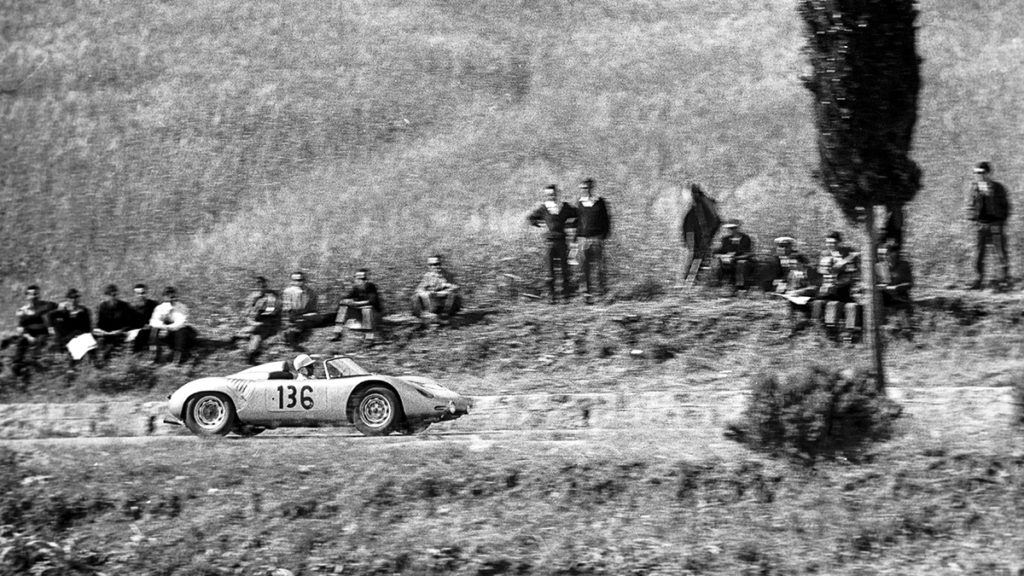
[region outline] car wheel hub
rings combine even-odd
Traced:
[[[205,428],[210,428],[215,427],[222,423],[226,415],[226,410],[224,404],[219,400],[215,398],[203,398],[197,405],[195,409],[195,419],[198,424]]]
[[[377,427],[385,425],[391,418],[392,410],[391,404],[383,397],[379,395],[372,395],[365,398],[360,407],[360,411],[362,419],[367,425]]]

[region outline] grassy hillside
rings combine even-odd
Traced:
[[[291,268],[307,268],[321,289],[331,292],[358,266],[369,265],[392,302],[416,280],[425,254],[442,251],[478,302],[486,301],[503,271],[532,275],[537,266],[538,234],[522,220],[543,184],[555,181],[571,189],[582,176],[595,176],[617,219],[611,258],[619,287],[647,278],[671,284],[678,251],[679,190],[688,179],[702,182],[729,215],[743,218],[763,249],[772,235],[794,232],[815,249],[822,232],[843,223],[809,176],[815,163],[808,97],[796,78],[803,72],[801,25],[792,2],[537,2],[531,1],[251,2],[5,2],[0,75],[1,299],[9,308],[27,283],[39,282],[52,298],[74,284],[94,303],[106,282],[181,285],[187,301],[208,306],[233,304],[243,295],[249,274],[264,273],[280,286]],[[925,79],[916,155],[925,172],[925,188],[910,210],[910,251],[926,282],[944,283],[968,268],[970,242],[962,222],[961,199],[971,163],[989,158],[1012,191],[1021,190],[1024,161],[1016,151],[1024,133],[1018,106],[1024,94],[1020,29],[1024,6],[1017,2],[929,0],[922,2],[920,42]],[[1019,233],[1012,238],[1015,256],[1024,248]]]

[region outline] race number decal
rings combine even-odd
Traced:
[[[280,385],[276,387],[276,403],[274,403],[274,407],[279,410],[312,410],[316,404],[313,393],[313,387],[309,385],[295,386],[297,385]]]

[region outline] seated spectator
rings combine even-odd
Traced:
[[[448,319],[461,309],[461,296],[459,292],[459,286],[454,283],[447,271],[443,268],[441,255],[436,255],[427,258],[428,269],[416,289],[412,301],[413,314],[427,321],[436,319],[441,323],[447,323]]]
[[[785,298],[789,304],[789,313],[792,327],[790,334],[794,334],[807,326],[812,314],[812,304],[820,288],[819,283],[820,279],[805,258],[794,258],[790,264],[787,276],[782,282],[776,285],[776,293]]]
[[[85,334],[91,335],[92,331],[91,311],[80,304],[80,292],[72,287],[66,294],[66,299],[60,303],[50,316],[50,323],[56,338],[56,344],[68,354],[69,369],[75,368],[81,358],[75,358],[68,348],[68,344],[74,339]],[[87,353],[91,355],[95,352],[91,348]]]
[[[382,308],[380,296],[376,285],[368,280],[368,271],[365,267],[356,272],[354,284],[346,296],[339,304],[334,330],[335,334],[333,341],[341,340],[345,329],[364,331],[367,340],[374,341],[382,316]]]
[[[769,259],[767,265],[770,283],[765,286],[765,291],[773,291],[777,293],[785,293],[789,290],[787,278],[798,263],[802,263],[801,269],[805,270],[808,262],[806,256],[795,249],[795,239],[787,236],[775,238],[775,252]]]
[[[857,331],[859,324],[858,318],[860,307],[853,300],[853,287],[857,279],[859,253],[854,252],[842,244],[841,233],[833,231],[825,238],[825,248],[819,258],[817,271],[822,280],[815,300],[812,304],[812,317],[823,325],[827,334],[838,337],[842,334],[851,339]]]
[[[259,275],[255,280],[255,289],[247,298],[245,310],[245,318],[247,325],[243,332],[248,338],[248,342],[246,350],[248,363],[256,364],[263,341],[277,333],[280,329],[282,304],[278,293],[269,289],[267,279]]]
[[[753,244],[751,238],[740,230],[739,220],[731,219],[724,224],[727,234],[722,238],[720,247],[715,251],[717,262],[717,269],[716,278],[720,283],[727,282],[729,286],[735,290],[745,290],[749,287],[748,280],[751,276],[753,271]]]
[[[150,327],[149,323],[158,304],[155,300],[148,298],[148,286],[143,283],[137,283],[133,288],[133,295],[129,305],[132,311],[131,320],[128,327],[128,334],[125,340],[132,344],[132,353],[140,353],[146,351],[149,347]]]
[[[291,284],[282,293],[282,312],[283,334],[285,342],[295,349],[299,349],[301,342],[312,328],[320,324],[317,295],[313,290],[306,285],[306,278],[303,272],[297,271],[290,275]]]
[[[56,304],[40,299],[40,289],[38,285],[30,285],[25,290],[26,304],[19,308],[16,313],[17,320],[15,350],[12,360],[12,367],[16,376],[24,381],[29,377],[28,366],[32,366],[38,369],[42,368],[41,355],[49,343],[52,330],[50,324],[50,315],[56,308]]]
[[[125,343],[128,331],[132,329],[134,321],[135,312],[129,304],[118,298],[118,289],[116,285],[110,284],[104,289],[104,299],[98,307],[96,324],[92,332],[97,341],[100,358],[104,364],[108,362],[114,351],[121,348]]]
[[[154,352],[153,362],[160,362],[162,358],[162,348],[166,345],[172,349],[172,363],[183,364],[188,357],[194,338],[194,331],[188,324],[188,308],[178,300],[176,288],[169,286],[163,290],[163,302],[156,307],[150,320],[150,333],[149,338],[150,350]]]
[[[890,242],[879,248],[879,260],[876,264],[877,285],[881,298],[881,302],[886,322],[895,317],[894,332],[903,334],[909,338],[911,334],[913,313],[913,304],[910,293],[914,283],[912,269],[910,263],[902,258],[898,243]]]

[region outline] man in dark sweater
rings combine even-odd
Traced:
[[[731,289],[744,289],[748,287],[747,280],[750,276],[753,252],[753,246],[751,237],[739,230],[740,223],[735,218],[723,224],[728,233],[722,237],[720,246],[715,252],[718,260],[717,277],[720,282],[728,282]]]
[[[143,283],[138,283],[133,288],[133,296],[129,304],[133,312],[129,326],[129,332],[134,335],[132,342],[132,353],[139,353],[148,350],[150,333],[149,322],[155,309],[158,304],[155,300],[148,298],[148,286]]]
[[[36,285],[30,285],[25,290],[26,304],[19,308],[16,313],[17,321],[17,337],[12,365],[15,375],[25,381],[29,378],[28,366],[32,365],[38,368],[42,367],[40,361],[43,352],[47,347],[52,331],[50,321],[51,313],[57,308],[55,303],[40,299],[40,288]]]
[[[134,312],[129,304],[118,298],[118,289],[116,285],[110,284],[104,289],[104,299],[97,308],[97,318],[96,325],[93,329],[93,334],[97,341],[101,359],[103,363],[108,362],[113,352],[124,344],[127,332],[132,328]]]
[[[561,279],[561,293],[564,301],[568,303],[571,293],[571,276],[569,267],[566,229],[576,227],[577,211],[567,203],[558,201],[557,185],[552,184],[544,187],[544,201],[528,215],[527,220],[534,227],[545,226],[547,230],[544,234],[547,269],[546,281],[552,303],[556,302],[556,269],[560,271]]]
[[[586,287],[585,300],[587,304],[592,304],[592,297],[595,293],[592,276],[596,273],[598,296],[603,298],[606,293],[606,269],[604,255],[604,242],[610,234],[611,228],[610,216],[606,201],[601,197],[594,194],[594,179],[586,178],[579,186],[581,195],[576,206],[577,215],[576,234],[578,241],[578,257]]]
[[[977,242],[975,267],[977,276],[970,289],[979,289],[983,288],[986,248],[991,243],[1002,270],[998,285],[1003,288],[1009,279],[1009,266],[1005,233],[1005,223],[1010,212],[1010,207],[1007,190],[1002,184],[991,179],[991,165],[987,162],[979,162],[974,169],[976,180],[971,187],[967,218],[976,223],[976,234]]]
[[[894,327],[895,333],[901,333],[909,338],[911,334],[913,311],[913,304],[910,293],[914,283],[912,268],[910,263],[902,258],[899,245],[894,242],[890,242],[878,248],[880,258],[876,265],[877,287],[881,296],[881,301],[884,313],[887,321],[895,316],[896,323]]]
[[[376,337],[377,330],[382,318],[382,312],[381,301],[377,286],[372,282],[368,281],[368,269],[362,268],[355,273],[355,282],[345,298],[340,301],[336,317],[334,330],[335,334],[333,341],[341,340],[346,328],[357,331],[365,335],[365,340],[372,342]]]
[[[75,338],[84,334],[91,334],[92,330],[91,312],[88,308],[80,304],[80,292],[72,287],[66,294],[66,300],[60,303],[55,311],[51,313],[50,322],[57,339],[57,343],[66,350],[70,342]],[[69,351],[69,368],[74,368],[78,361]],[[93,351],[89,350],[90,356]]]

